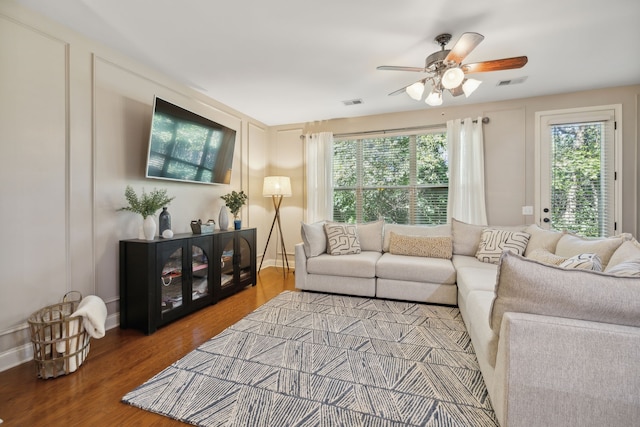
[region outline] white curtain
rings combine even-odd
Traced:
[[[484,184],[484,154],[482,124],[482,116],[474,123],[471,118],[451,120],[447,122],[447,134],[449,169],[448,217],[471,224],[487,225]]]
[[[332,192],[331,177],[333,134],[332,132],[323,132],[305,135],[306,191],[306,215],[305,222],[311,223],[323,220],[328,220],[332,219],[332,202],[333,196]]]

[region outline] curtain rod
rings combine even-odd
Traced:
[[[356,136],[374,134],[381,134],[401,132],[407,131],[422,130],[446,127],[446,122],[441,124],[430,125],[399,128],[380,130],[367,131],[359,132],[355,132],[335,134],[333,136],[338,138],[352,136]],[[488,124],[490,121],[489,117],[484,117],[481,119],[483,124]],[[473,120],[473,123],[477,123],[477,120]],[[305,137],[305,135],[301,135],[301,139]]]

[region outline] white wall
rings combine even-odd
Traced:
[[[262,180],[269,166],[268,146],[269,130],[264,124],[176,82],[167,77],[88,40],[11,2],[1,2],[0,10],[0,157],[3,161],[0,176],[1,197],[0,222],[4,226],[0,259],[0,296],[0,371],[30,358],[32,353],[27,317],[41,307],[58,302],[68,290],[79,290],[83,295],[96,294],[108,303],[108,326],[118,325],[118,240],[137,237],[141,216],[117,210],[126,204],[123,191],[128,183],[139,192],[143,189],[166,188],[175,199],[169,206],[174,232],[189,233],[191,219],[216,219],[223,202],[220,196],[232,190],[243,190],[249,194],[249,205],[241,211],[244,226],[258,228],[258,248],[264,247],[271,213],[262,194]],[[231,185],[204,185],[145,179],[144,171],[154,94],[237,130],[239,136],[235,151]]]

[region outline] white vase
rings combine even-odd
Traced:
[[[152,216],[148,216],[144,219],[143,224],[144,235],[146,240],[154,240],[155,235],[156,231],[156,223],[153,217]]]
[[[226,206],[222,206],[220,210],[218,221],[219,226],[220,230],[228,230],[229,220],[227,209]]]

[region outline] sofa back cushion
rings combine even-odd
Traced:
[[[611,268],[613,268],[618,264],[637,259],[640,259],[640,244],[637,240],[633,239],[628,241],[623,242],[618,248],[612,255],[605,269],[605,272],[609,272]]]
[[[397,234],[415,236],[451,236],[451,226],[447,224],[432,226],[426,226],[399,224],[390,224],[388,223],[384,225],[384,229],[383,252],[389,252],[390,238],[390,233],[393,232]]]
[[[303,245],[306,257],[308,258],[317,256],[326,252],[327,246],[327,239],[324,227],[325,221],[321,221],[309,224],[301,223],[301,236],[303,240]]]
[[[363,251],[371,251],[382,252],[382,241],[384,224],[384,220],[378,220],[376,221],[356,224],[356,228],[362,252]]]
[[[515,312],[536,314],[640,327],[640,278],[614,276],[594,271],[575,269],[567,269],[545,264],[508,252],[504,252],[499,263],[495,298],[491,307],[490,326],[497,337],[499,334],[503,316],[505,312]],[[499,338],[495,338],[490,344],[490,363],[495,367],[495,357]]]
[[[543,229],[536,224],[531,224],[526,228],[525,232],[531,235],[530,236],[525,252],[525,256],[529,257],[530,253],[539,249],[543,249],[551,253],[555,253],[557,244],[564,233],[559,231]]]

